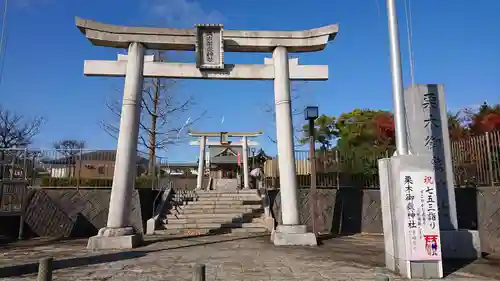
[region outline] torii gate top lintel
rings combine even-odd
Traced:
[[[193,137],[206,137],[204,138],[213,137],[219,137],[220,139],[220,144],[224,145],[228,145],[232,142],[228,140],[228,137],[241,137],[245,138],[250,137],[256,137],[262,135],[263,133],[262,131],[254,132],[197,132],[189,131],[188,134]],[[245,144],[246,146],[246,142],[245,140]]]
[[[263,134],[263,131],[251,132],[202,132],[190,131],[187,133],[191,136],[196,137],[203,137],[201,136],[210,137],[219,137],[223,136],[230,137],[255,137],[259,136]]]
[[[193,51],[196,49],[197,35],[197,28],[201,27],[216,28],[222,28],[222,25],[199,25],[195,28],[191,29],[168,28],[134,27],[107,24],[76,17],[75,21],[77,26],[80,30],[94,45],[118,48],[128,48],[131,42],[139,42],[145,45],[149,49],[166,50]],[[272,52],[276,46],[283,46],[291,53],[320,51],[325,48],[327,43],[333,40],[338,32],[339,28],[337,24],[332,24],[325,26],[308,30],[296,31],[255,31],[233,30],[224,30],[224,51],[229,52]]]

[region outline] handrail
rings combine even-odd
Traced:
[[[209,179],[206,189],[208,191],[210,191],[213,184],[213,178],[211,177],[209,177]]]
[[[161,198],[161,202],[158,206],[154,207],[157,199],[161,193],[161,190],[158,194],[155,199],[153,203],[153,218],[158,219],[162,213],[165,209],[167,204],[169,204],[173,195],[174,195],[174,192],[172,187],[168,187],[163,193]]]
[[[152,216],[152,218],[158,217],[164,210],[165,208],[165,204],[170,201],[173,195],[174,191],[173,192],[174,186],[174,185],[170,178],[164,178],[166,181],[163,185],[160,179],[156,179],[157,181],[157,186],[159,187],[158,192],[156,196],[153,201]],[[157,201],[160,196],[161,194],[161,201],[160,205],[156,206]]]

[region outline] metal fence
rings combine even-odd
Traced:
[[[27,179],[32,186],[111,186],[114,171],[116,152],[112,150],[91,150],[87,149],[67,150],[0,149],[0,178],[20,178]],[[455,186],[463,187],[472,186],[487,186],[500,185],[500,130],[483,135],[471,137],[451,144]],[[317,161],[317,187],[322,188],[335,188],[347,186],[373,188],[378,187],[378,172],[377,163],[378,159],[390,156],[393,151],[357,155],[353,151],[343,154],[336,151],[317,151],[316,155]],[[137,157],[137,185],[155,188],[160,184],[164,183],[165,173],[172,174],[182,178],[182,173],[191,174],[188,170],[197,168],[186,165],[175,165],[170,167],[166,158],[157,157],[154,164],[154,172],[150,167],[147,155]],[[310,167],[308,151],[295,151],[297,179],[300,187],[310,187]],[[278,158],[273,158],[264,163],[265,185],[269,188],[279,188]],[[179,185],[191,185],[191,182],[183,182]]]
[[[458,187],[494,186],[500,186],[500,130],[479,136],[475,136],[451,143],[451,148],[454,177],[454,185]],[[337,151],[316,151],[317,165],[317,188],[359,187],[372,188],[378,187],[378,168],[377,163],[378,159],[391,156],[394,151],[385,151],[387,152],[358,155],[352,152],[344,154]],[[310,187],[310,172],[309,151],[295,151],[295,163],[299,187]],[[265,176],[265,183],[268,188],[279,188],[278,158],[274,158],[267,161],[264,166]]]
[[[111,186],[114,173],[116,154],[115,150],[101,150],[79,149],[70,150],[64,149],[49,149],[45,150],[23,149],[0,149],[0,178],[9,179],[26,179],[33,186],[72,186],[101,187]],[[155,169],[150,169],[149,161],[144,157],[138,156],[136,161],[137,169],[137,180],[136,185],[147,187],[157,188],[161,181],[162,176],[160,166],[165,163],[165,158],[157,158],[154,164]]]
[[[373,188],[378,187],[378,159],[390,156],[391,152],[387,151],[380,153],[357,154],[353,152],[344,154],[335,150],[331,151],[316,151],[317,188],[333,188],[353,186],[358,187],[363,186],[369,188]],[[309,187],[311,179],[310,176],[311,172],[310,170],[309,151],[300,150],[295,152],[295,162],[298,185],[302,188]],[[277,157],[265,162],[264,166],[265,184],[269,189],[274,189],[279,188],[279,174],[278,159]]]
[[[494,131],[483,135],[471,137],[460,141],[452,142],[451,147],[453,163],[454,167],[455,185],[460,186],[500,186],[500,131]]]

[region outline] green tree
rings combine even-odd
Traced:
[[[336,126],[336,117],[328,116],[323,114],[316,119],[314,123],[314,135],[315,139],[320,145],[320,149],[325,151],[331,149],[333,140],[337,137],[338,133]],[[304,124],[302,130],[303,137],[299,140],[301,144],[305,144],[309,142],[309,135],[310,137],[309,128],[309,124]]]
[[[395,141],[394,130],[394,121],[391,113],[387,111],[366,109],[356,109],[348,113],[344,113],[338,118],[337,127],[339,138],[339,146],[348,149],[356,148],[365,146],[373,148],[386,148],[394,145]]]
[[[377,173],[377,160],[388,155],[394,148],[395,142],[393,117],[391,113],[387,111],[366,109],[354,109],[353,111],[341,114],[337,121],[338,139],[337,146],[341,159],[344,171],[355,174],[373,175]]]

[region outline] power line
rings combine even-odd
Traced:
[[[0,59],[0,86],[2,82],[3,81],[3,77],[5,61],[5,56],[1,56]],[[9,40],[8,40],[9,38],[8,33],[5,38],[5,44],[4,53],[7,53],[7,49]]]
[[[377,13],[380,18],[381,15],[381,10],[379,0],[375,0],[375,2],[377,9]]]
[[[0,74],[0,82],[1,82],[3,75],[3,69],[5,48],[3,48],[5,44],[4,43],[6,28],[6,23],[8,7],[8,0],[5,0],[4,10],[2,23],[2,27],[0,37],[0,59],[2,67]]]
[[[414,60],[414,56],[412,43],[413,41],[412,28],[413,30],[412,17],[411,4],[411,0],[404,0],[405,15],[407,31],[408,48],[409,56],[410,69],[411,83],[413,86],[415,83],[415,78],[414,67],[415,69]]]

